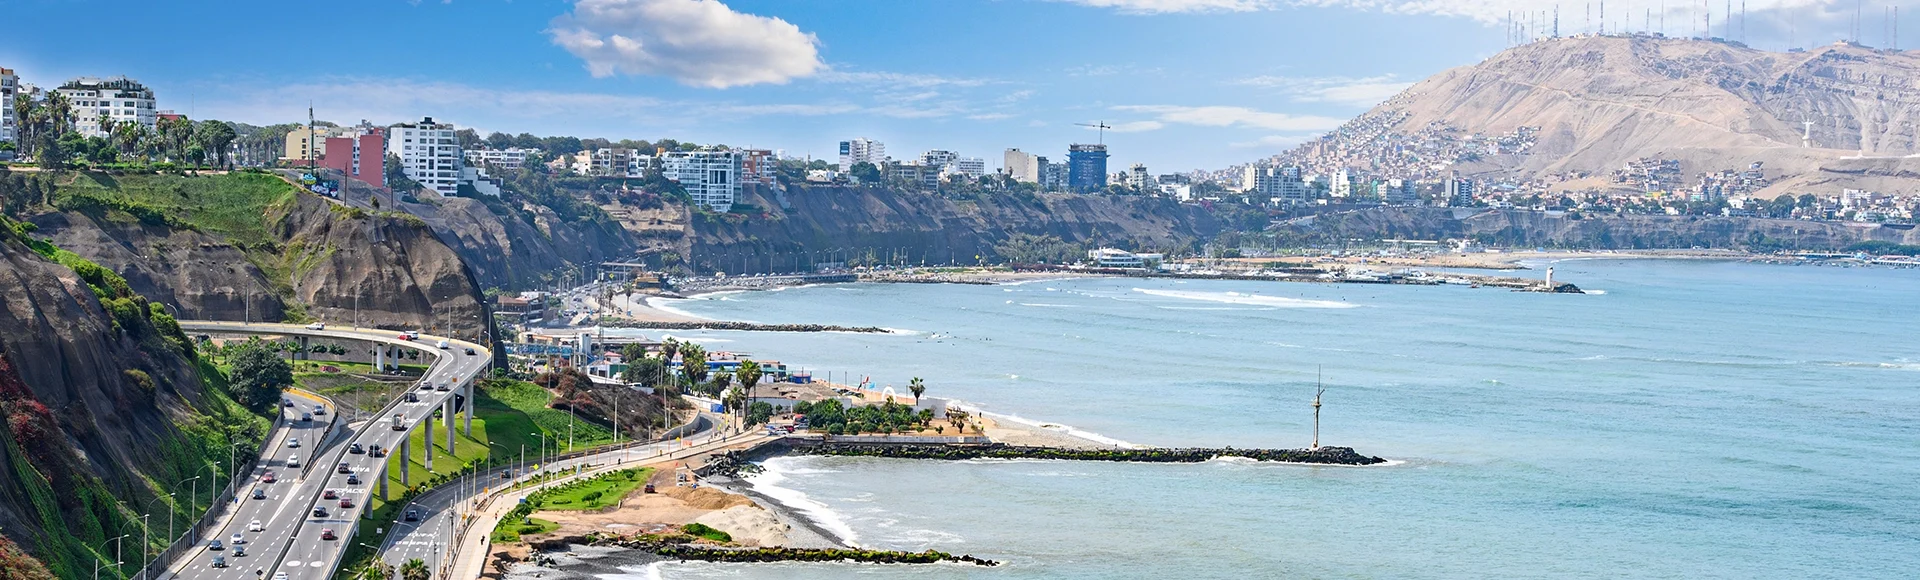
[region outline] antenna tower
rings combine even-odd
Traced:
[[[1322,405],[1321,400],[1325,390],[1323,384],[1323,368],[1317,367],[1316,374],[1316,394],[1312,404],[1314,411],[1314,423],[1312,449],[1319,449],[1318,435],[1320,428],[1320,409]]]

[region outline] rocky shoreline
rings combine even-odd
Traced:
[[[779,332],[842,332],[865,333],[889,333],[888,329],[877,327],[851,327],[835,325],[809,324],[767,324],[732,321],[642,321],[610,317],[603,317],[598,323],[602,327],[613,328],[659,329],[668,330],[723,330]]]
[[[790,452],[795,454],[941,460],[1002,459],[1039,459],[1157,463],[1199,463],[1222,457],[1237,457],[1261,461],[1312,464],[1361,466],[1387,463],[1383,458],[1363,455],[1349,447],[1328,446],[1312,449],[1158,448],[1136,449],[1072,449],[994,444],[988,445],[940,445],[827,443],[815,445],[793,445]]]

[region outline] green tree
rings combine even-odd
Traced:
[[[353,580],[393,580],[396,572],[395,568],[381,559],[376,557],[363,566],[356,570],[353,576]]]
[[[284,390],[293,384],[292,369],[288,362],[280,358],[269,344],[250,340],[231,353],[229,359],[232,370],[230,375],[229,388],[235,399],[256,412],[263,412],[277,405]]]
[[[880,169],[872,163],[862,161],[853,165],[848,169],[848,173],[862,183],[867,185],[878,184],[882,182],[882,175]]]
[[[661,382],[663,363],[659,358],[644,356],[638,359],[629,359],[627,368],[622,373],[622,380],[627,383],[640,384],[644,386],[655,387]]]
[[[432,575],[431,571],[422,559],[414,558],[406,561],[400,568],[399,572],[401,580],[430,580]]]
[[[921,397],[926,389],[925,385],[922,379],[918,377],[911,378],[909,385],[909,389],[912,393],[917,402]]]
[[[228,164],[228,146],[238,137],[233,126],[225,122],[214,120],[200,122],[195,129],[195,138],[206,150],[211,152],[217,166],[225,168]]]
[[[754,391],[764,372],[756,361],[748,360],[742,362],[736,373],[738,379],[745,392],[750,405],[754,398]]]
[[[679,346],[682,363],[682,373],[689,385],[697,385],[705,381],[709,373],[705,349],[698,344],[684,343]]]

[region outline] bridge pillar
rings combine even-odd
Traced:
[[[471,438],[472,422],[475,410],[474,387],[474,381],[468,381],[464,386],[464,400],[465,408],[464,423],[465,435]]]
[[[372,362],[376,375],[384,370],[384,361],[385,345],[375,344],[373,350],[373,358]]]
[[[300,347],[299,351],[295,356],[295,360],[308,360],[310,355],[310,338],[306,336],[297,336],[297,341]]]
[[[457,464],[457,456],[454,452],[456,431],[454,423],[455,416],[455,412],[451,395],[443,401],[443,411],[442,415],[445,423],[446,437],[446,445],[445,449],[450,459],[455,459]]]
[[[403,490],[410,485],[409,479],[410,463],[410,430],[401,442],[400,453],[400,474]]]
[[[423,440],[423,444],[425,456],[424,461],[425,467],[430,471],[432,470],[434,453],[433,449],[434,423],[433,419],[430,414],[421,422],[425,430]]]

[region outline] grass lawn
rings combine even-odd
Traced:
[[[518,381],[490,380],[484,382],[476,394],[478,417],[489,419],[495,426],[493,441],[517,455],[520,445],[525,445],[529,456],[538,453],[542,444],[538,433],[547,433],[546,445],[550,453],[564,453],[570,450],[583,449],[614,443],[612,430],[604,426],[580,419],[571,420],[572,446],[568,447],[569,414],[565,411],[548,408],[551,397],[549,392],[535,384]]]
[[[534,495],[529,501],[537,511],[590,511],[614,506],[651,477],[653,467],[615,471],[585,480],[568,483]]]
[[[295,194],[293,186],[275,176],[251,173],[200,176],[138,175],[111,176],[101,173],[78,173],[60,188],[63,197],[82,196],[156,210],[175,220],[189,224],[201,230],[219,233],[249,245],[267,242],[273,238],[267,227],[265,216],[270,206],[289,202]]]
[[[506,543],[519,542],[522,535],[528,535],[546,533],[558,529],[559,524],[546,520],[530,517],[524,522],[501,522],[491,534],[491,540],[495,543]]]

